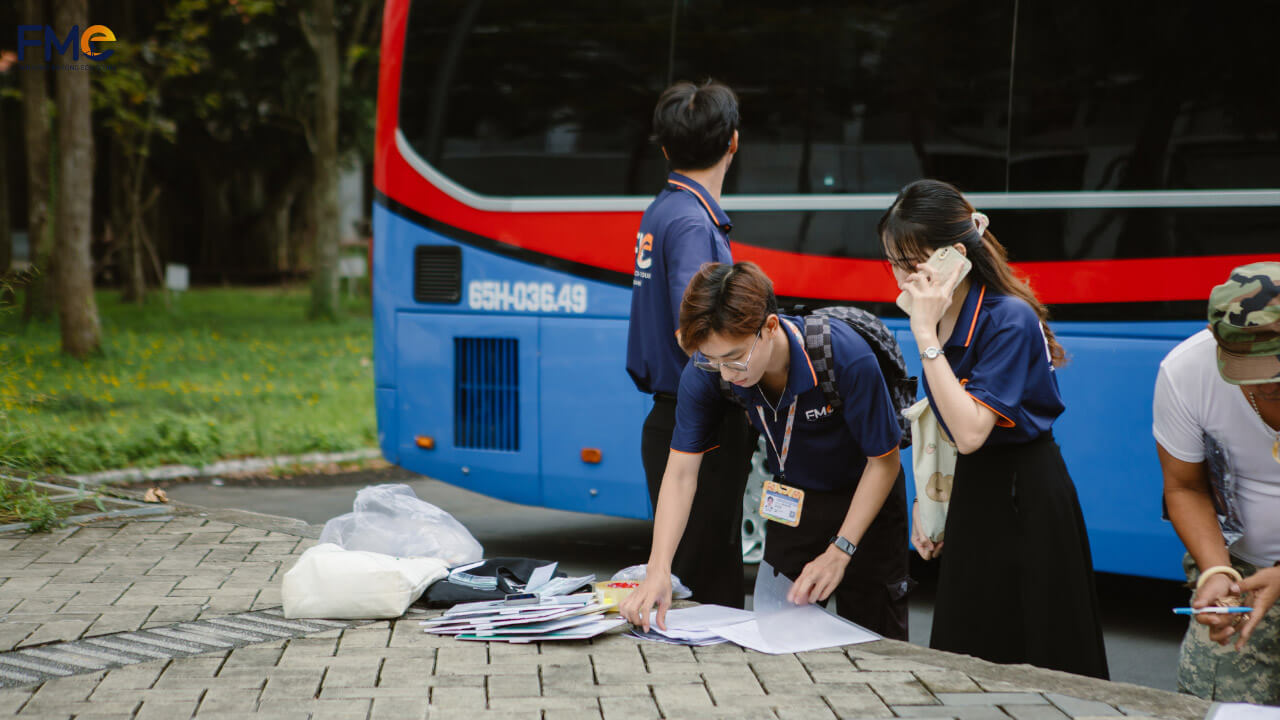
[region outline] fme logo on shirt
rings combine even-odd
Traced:
[[[650,233],[637,233],[636,268],[643,269],[647,269],[651,267],[652,263],[652,258],[650,254],[653,246],[653,235]]]
[[[830,404],[823,407],[816,409],[812,409],[805,411],[804,416],[807,421],[816,421],[829,416],[835,411]]]

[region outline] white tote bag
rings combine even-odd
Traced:
[[[945,522],[951,494],[957,455],[957,449],[938,422],[926,398],[919,401],[901,412],[911,422],[912,434],[912,461],[917,503],[915,512],[919,513],[921,527],[930,540],[938,542],[943,540]]]
[[[346,550],[332,543],[322,543],[305,551],[294,566],[285,574],[282,584],[283,607],[286,618],[381,619],[400,617],[414,601],[418,599],[430,584],[448,575],[447,564],[442,559],[421,557],[401,558],[373,552]]]

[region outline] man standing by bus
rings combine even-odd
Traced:
[[[637,236],[626,368],[639,390],[653,396],[653,405],[642,428],[641,453],[651,501],[655,508],[675,425],[676,398],[681,372],[689,360],[676,339],[682,297],[691,278],[705,262],[733,263],[729,242],[730,220],[719,204],[725,176],[738,146],[739,111],[735,93],[724,84],[708,81],[701,84],[677,83],[662,92],[653,115],[654,134],[671,168],[666,185],[645,211]],[[691,590],[695,601],[741,608],[744,603],[741,534],[742,499],[755,438],[742,411],[728,410],[720,422],[719,445],[704,455],[690,517],[671,569]]]

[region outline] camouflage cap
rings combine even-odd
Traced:
[[[1218,344],[1218,368],[1225,381],[1235,384],[1258,384],[1280,382],[1280,262],[1259,262],[1238,267],[1231,271],[1228,281],[1214,288],[1210,295],[1208,313],[1209,326]]]

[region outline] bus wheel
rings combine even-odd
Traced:
[[[743,562],[747,564],[759,564],[763,558],[765,539],[765,520],[758,514],[764,481],[773,478],[766,468],[767,453],[763,436],[758,439],[758,446],[751,459],[751,467],[743,497],[743,510],[741,535]]]

